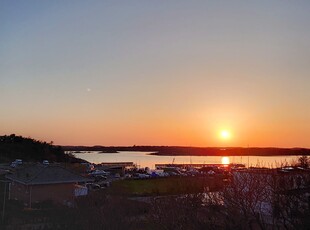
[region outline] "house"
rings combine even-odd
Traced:
[[[56,204],[73,205],[75,197],[81,195],[87,195],[87,188],[78,185],[92,181],[92,179],[85,178],[58,165],[51,165],[33,164],[31,165],[25,165],[16,169],[12,174],[6,175],[6,178],[10,180],[9,189],[9,199],[19,200],[25,203],[24,205],[30,208],[35,203],[46,201],[51,201]]]

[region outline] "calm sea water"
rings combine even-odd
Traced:
[[[231,156],[227,157],[217,156],[164,156],[148,155],[152,152],[127,152],[123,151],[118,153],[101,153],[97,151],[93,151],[89,152],[72,153],[77,157],[88,161],[92,163],[113,162],[132,162],[138,165],[138,167],[148,167],[154,169],[156,164],[168,164],[174,162],[175,164],[190,163],[199,163],[220,164],[224,162],[228,159],[230,163],[242,163],[248,166],[268,167],[273,168],[278,167],[296,162],[299,156],[241,156]]]

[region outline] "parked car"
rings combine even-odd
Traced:
[[[108,180],[107,179],[107,177],[102,175],[96,175],[95,178],[96,183],[98,181]]]
[[[17,166],[22,164],[23,163],[21,159],[16,159],[16,160],[12,162],[10,166],[14,168]]]
[[[141,179],[150,178],[150,175],[147,174],[137,173],[133,175],[134,178]]]
[[[110,186],[110,182],[106,181],[105,182],[101,182],[97,184],[102,188],[105,188]]]
[[[120,174],[118,173],[117,173],[113,176],[116,178],[120,178]]]
[[[95,170],[96,171],[92,171],[90,174],[90,175],[95,176],[101,175],[106,176],[110,175],[110,172],[106,172],[102,170]]]
[[[91,190],[97,190],[101,188],[102,187],[98,184],[92,183],[87,183],[85,184],[88,189]]]
[[[16,164],[20,165],[24,162],[20,159],[17,159],[15,160]]]
[[[132,178],[132,175],[130,174],[125,174],[125,178]]]

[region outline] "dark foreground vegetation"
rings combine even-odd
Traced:
[[[91,147],[87,146],[63,146],[62,148],[67,151],[100,151],[106,153],[115,153],[119,151],[133,151],[152,152],[152,155],[162,155],[175,156],[182,155],[191,156],[189,155],[198,156],[245,156],[266,156],[289,155],[310,155],[310,149],[300,148],[251,148],[231,147],[227,148],[211,147],[189,147],[167,146],[140,146],[116,147],[94,146]]]
[[[47,201],[36,205],[31,210],[23,208],[23,204],[11,200],[7,203],[1,229],[130,229],[151,229],[165,229],[169,230],[180,229],[272,229],[310,229],[310,223],[309,196],[310,174],[302,174],[302,183],[298,184],[297,188],[292,189],[292,177],[279,177],[275,174],[247,173],[242,173],[231,179],[230,183],[225,183],[219,178],[211,178],[203,180],[199,178],[193,178],[186,180],[186,178],[162,178],[139,180],[121,180],[107,189],[92,191],[88,196],[77,199],[74,209],[61,206],[56,206]],[[164,188],[167,184],[184,186],[181,192],[171,191],[167,193]],[[135,193],[140,186],[145,186],[147,193]],[[154,185],[158,185],[158,191],[152,191]],[[136,187],[130,189],[127,187]]]
[[[23,159],[23,161],[34,161],[32,162],[47,160],[51,162],[85,162],[84,160],[78,159],[73,156],[69,154],[65,154],[64,150],[59,146],[54,146],[52,142],[49,143],[42,141],[35,140],[31,138],[26,138],[21,136],[17,136],[14,134],[9,135],[0,136],[0,163],[6,163],[11,162],[16,159]]]

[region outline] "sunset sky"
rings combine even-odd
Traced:
[[[194,1],[172,0],[89,1],[79,0],[28,1],[1,0],[0,8],[0,135],[13,133],[62,145],[162,145],[207,146],[310,147],[310,1],[272,0],[242,1],[234,0]],[[225,129],[227,133],[226,137],[222,135]]]

